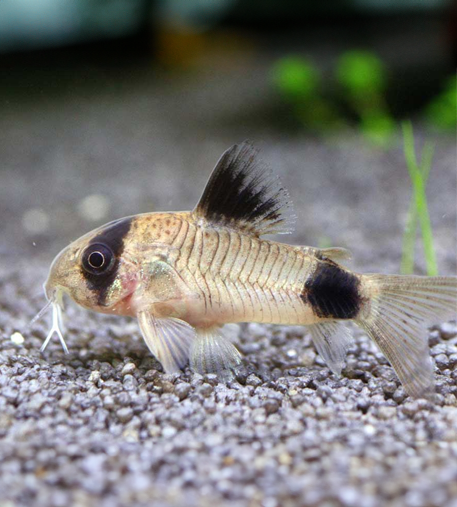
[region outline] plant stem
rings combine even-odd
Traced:
[[[412,126],[410,122],[404,122],[402,126],[404,141],[404,150],[406,163],[412,184],[415,207],[421,229],[424,252],[428,275],[433,276],[438,274],[436,258],[433,243],[433,237],[429,214],[425,189],[425,184],[430,171],[433,154],[433,147],[430,143],[424,146],[421,168],[418,167],[415,154],[414,139]],[[411,269],[411,258],[414,259],[410,249],[408,260],[405,261],[406,269]],[[411,248],[410,237],[404,238],[408,248]],[[411,223],[407,223],[410,228],[414,225],[411,218]],[[408,227],[406,233],[408,233]]]
[[[401,272],[404,274],[412,274],[414,271],[415,245],[416,235],[417,231],[418,215],[414,193],[414,191],[410,201],[405,229],[403,237],[402,259],[401,264]],[[420,169],[422,173],[422,177],[425,189],[430,172],[434,149],[433,145],[431,143],[427,143],[424,147],[422,157],[421,165]],[[413,150],[414,161],[417,166],[417,164]]]

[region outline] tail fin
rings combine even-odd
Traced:
[[[457,317],[457,277],[430,277],[391,275],[366,275],[362,277],[363,288],[367,301],[355,321],[365,330],[389,360],[408,394],[414,397],[429,396],[434,392],[434,380],[433,367],[429,352],[427,327],[437,321]]]

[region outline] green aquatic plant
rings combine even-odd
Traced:
[[[412,185],[412,196],[409,208],[407,222],[404,233],[403,242],[403,250],[401,266],[402,273],[407,274],[413,273],[414,267],[414,256],[417,227],[419,223],[421,233],[424,253],[428,275],[433,276],[437,275],[438,271],[434,246],[432,229],[428,209],[426,194],[426,185],[430,172],[433,158],[434,148],[431,143],[426,143],[423,148],[421,161],[419,165],[416,157],[414,136],[411,122],[407,121],[402,123],[405,159]]]
[[[348,118],[352,118],[361,134],[373,145],[383,148],[391,146],[398,128],[397,121],[390,112],[386,97],[389,80],[388,69],[382,60],[370,51],[351,50],[344,53],[339,57],[335,68],[334,77],[340,90],[339,97],[331,80],[323,79],[317,66],[308,59],[301,56],[286,56],[275,63],[271,74],[273,83],[283,99],[290,107],[294,117],[308,130],[322,134],[327,134],[348,125],[348,121],[345,117],[344,110]],[[457,125],[457,77],[454,75],[446,81],[443,91],[434,98],[424,109],[425,118],[431,126],[441,131],[455,132]]]
[[[351,93],[355,95],[357,100],[364,100],[367,95],[377,95],[373,98],[379,98],[379,94],[384,92],[387,84],[387,74],[384,65],[378,57],[372,53],[367,51],[348,51],[341,56],[338,63],[336,73],[338,81]],[[371,106],[371,100],[367,105]]]
[[[324,134],[342,126],[342,121],[334,105],[322,95],[323,88],[321,75],[319,69],[308,59],[298,56],[289,56],[277,61],[272,70],[272,80],[282,97],[291,107],[295,115],[305,128]]]
[[[457,126],[457,77],[454,75],[446,81],[443,91],[432,100],[425,110],[426,117],[430,124],[436,128],[443,131],[450,131],[455,133]]]
[[[383,63],[375,54],[365,51],[348,51],[339,58],[336,70],[336,77],[344,92],[344,99],[360,119],[359,127],[361,132],[372,144],[382,147],[388,146],[391,142],[396,129],[395,121],[389,113],[385,98],[388,79],[387,71]]]
[[[297,56],[289,56],[278,61],[274,67],[272,72],[273,78],[279,90],[286,99],[293,100],[301,100],[314,97],[318,92],[321,80],[320,73],[316,67],[307,59]]]
[[[385,92],[387,85],[387,73],[383,63],[375,54],[363,51],[350,51],[343,54],[338,61],[335,73],[335,78],[342,92],[341,97],[349,110],[349,116],[355,117],[360,131],[373,145],[384,147],[389,145],[397,126],[389,113],[385,98]],[[309,59],[299,56],[289,56],[278,60],[272,70],[272,81],[285,102],[289,104],[295,116],[306,129],[323,134],[331,133],[348,125],[341,111],[341,104],[335,94],[331,94],[333,83],[323,79],[319,70]]]

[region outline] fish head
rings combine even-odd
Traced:
[[[103,313],[112,313],[122,315],[130,315],[134,313],[130,306],[130,297],[136,286],[137,269],[134,262],[124,251],[133,219],[129,217],[112,222],[85,235],[72,243],[59,253],[52,263],[47,281],[45,283],[44,288],[48,301],[55,302],[59,301],[63,293],[68,294],[72,300],[84,308]]]

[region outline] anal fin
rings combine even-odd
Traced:
[[[152,313],[145,311],[138,312],[138,321],[144,339],[149,349],[162,365],[166,373],[174,373],[180,371],[188,362],[192,343],[195,337],[195,332],[194,328],[184,321],[174,318],[156,318]]]
[[[309,327],[314,344],[320,356],[322,357],[329,368],[335,375],[340,375],[345,361],[347,351],[350,346],[352,341],[352,337],[348,329],[341,323],[334,321],[328,321],[311,325]]]
[[[215,373],[222,380],[227,381],[233,378],[237,369],[241,363],[241,357],[240,353],[232,343],[222,335],[220,328],[208,328],[210,329],[197,330],[197,334],[192,344],[190,356],[190,364],[192,371],[202,374]]]

